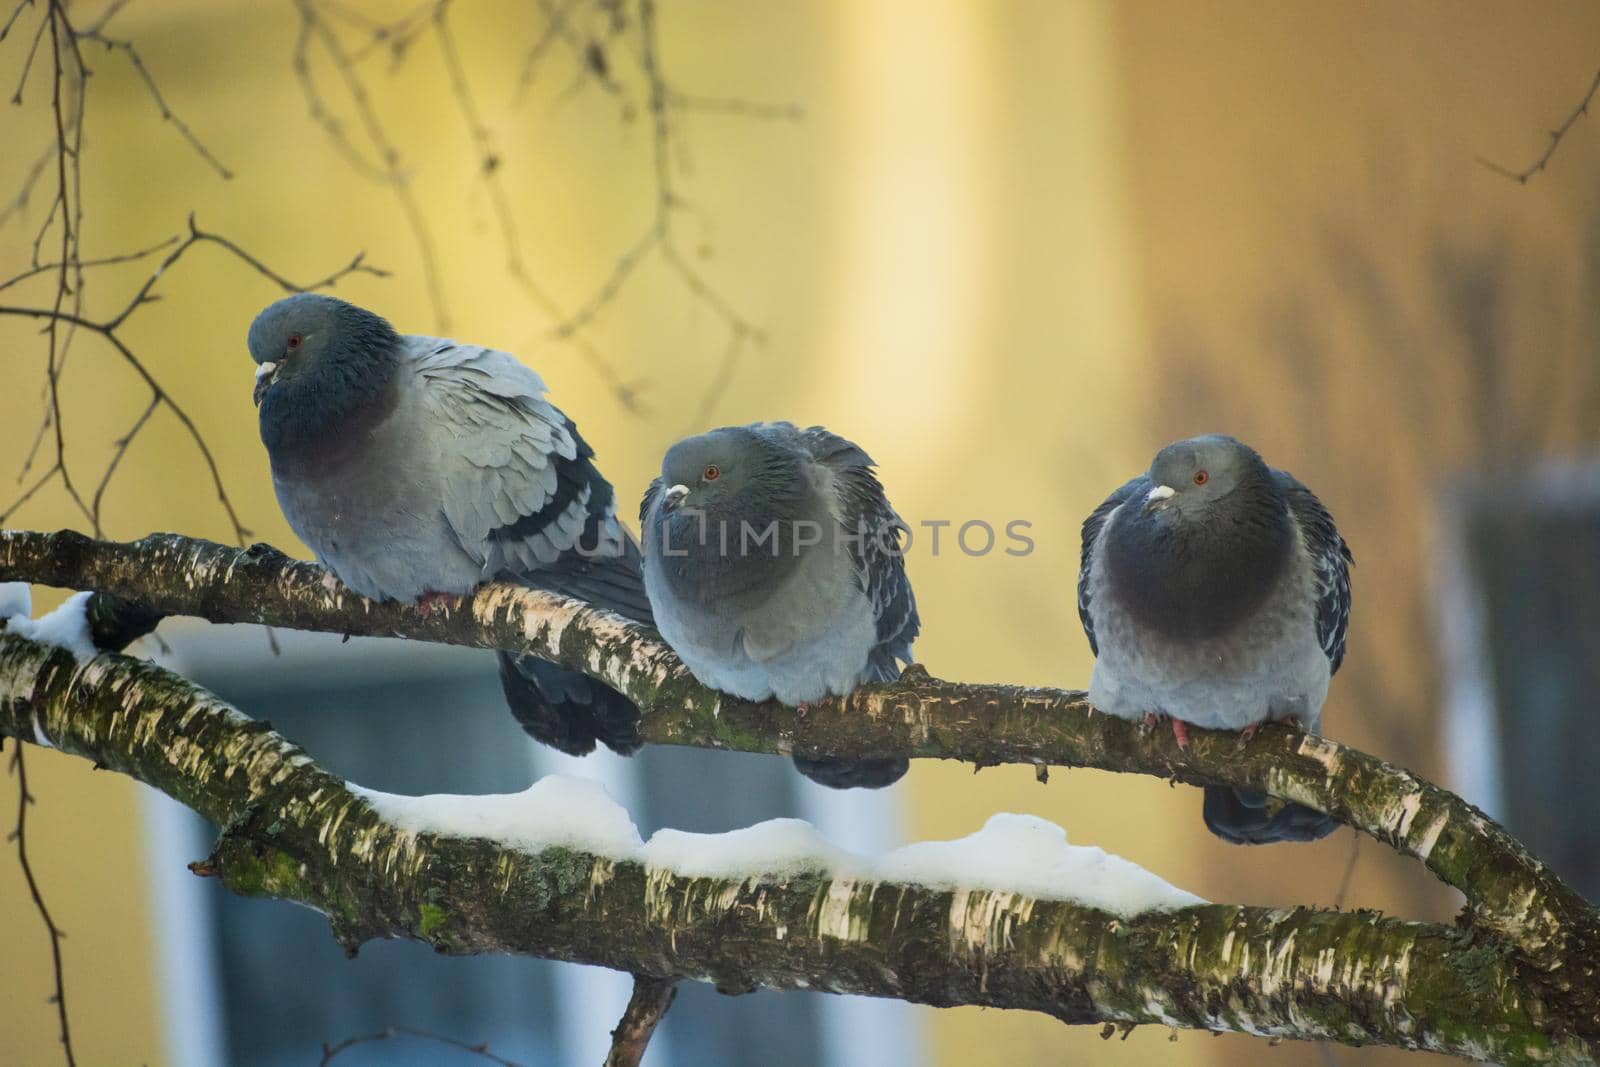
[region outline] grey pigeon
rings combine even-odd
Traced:
[[[343,584],[371,599],[416,601],[427,611],[490,580],[513,580],[586,600],[637,621],[650,623],[638,548],[616,519],[612,486],[594,468],[592,451],[568,418],[546,400],[540,377],[504,352],[442,339],[398,334],[381,316],[322,294],[300,294],[278,301],[257,315],[247,339],[257,369],[254,395],[278,501],[292,529]],[[621,695],[580,674],[531,657],[500,654],[501,683],[513,714],[532,736],[565,752],[583,755],[599,741],[625,754],[637,749],[637,709]]]
[[[1149,470],[1118,489],[1084,521],[1078,611],[1096,659],[1088,696],[1095,708],[1125,718],[1170,717],[1180,745],[1188,743],[1184,724],[1251,733],[1264,721],[1293,719],[1315,734],[1331,676],[1342,663],[1351,598],[1349,568],[1354,559],[1327,511],[1313,493],[1289,474],[1269,467],[1255,451],[1229,436],[1209,435],[1173,443],[1159,452]],[[1207,786],[1202,813],[1211,832],[1232,843],[1320,840],[1338,826],[1331,818],[1292,802],[1274,813],[1260,794]]]
[[[775,698],[791,707],[849,692],[861,683],[896,680],[921,626],[900,550],[903,524],[888,502],[869,456],[858,446],[820,427],[800,430],[785,421],[719,429],[678,442],[664,457],[661,477],[651,483],[640,505],[646,588],[662,636],[703,684],[753,702]],[[910,766],[905,758],[845,761],[796,758],[801,773],[831,788],[882,787],[899,779]]]

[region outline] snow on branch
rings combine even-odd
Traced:
[[[938,1006],[973,1004],[1041,1011],[1069,1023],[1136,1023],[1430,1049],[1507,1063],[1585,1062],[1600,1044],[1582,989],[1562,994],[1511,950],[1474,932],[1356,912],[1201,904],[1125,861],[1089,863],[1046,829],[1043,862],[1008,871],[989,861],[995,849],[1011,852],[1038,824],[1004,819],[967,841],[914,845],[873,861],[837,854],[784,824],[713,840],[659,835],[643,845],[626,814],[585,784],[552,778],[513,798],[395,798],[352,788],[281,736],[179,676],[143,661],[108,653],[82,664],[63,649],[6,632],[0,635],[0,735],[42,740],[163,790],[222,828],[212,853],[192,868],[244,894],[293,900],[323,912],[347,952],[373,937],[415,938],[447,953],[512,952],[606,966],[653,978],[703,980],[726,992],[803,988],[889,997]],[[1099,889],[1119,895],[1123,915],[1068,896],[1100,879]],[[980,859],[993,884],[982,888],[956,872]],[[1051,899],[1036,893],[1041,878],[1062,879]],[[574,805],[585,809],[583,833],[571,832]],[[1135,902],[1121,888],[1131,880],[1148,896]]]

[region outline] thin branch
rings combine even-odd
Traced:
[[[77,268],[92,268],[138,261],[170,247],[181,239],[175,235],[155,244],[132,252],[93,259],[76,261],[68,265]],[[35,276],[59,270],[63,264],[53,262],[33,266],[10,278],[0,282],[0,291],[10,288]]]
[[[351,1037],[331,1045],[324,1043],[319,1067],[325,1067],[346,1051],[362,1045],[386,1042],[401,1037],[409,1037],[430,1043],[449,1047],[505,1067],[523,1067],[516,1062],[493,1054],[485,1043],[472,1044],[442,1035],[408,1026],[391,1026],[374,1033]]]
[[[34,0],[18,0],[10,15],[2,27],[0,25],[0,42],[3,42],[8,35],[24,9],[34,6]]]
[[[1333,907],[1339,909],[1344,907],[1357,865],[1360,854],[1361,835],[1352,835],[1350,852],[1333,901]]]
[[[581,0],[564,0],[558,8],[548,0],[540,0],[547,17],[545,28],[526,53],[520,69],[513,104],[520,104],[532,86],[537,70],[552,44],[560,38],[576,49],[581,47],[569,24],[570,15]]]
[[[27,852],[26,819],[28,810],[35,800],[28,787],[23,745],[15,742],[10,767],[18,786],[18,807],[15,827],[9,839],[16,844],[18,861],[35,908],[46,929],[50,941],[54,976],[54,992],[50,1000],[56,1007],[60,1030],[60,1041],[68,1067],[75,1067],[76,1060],[71,1038],[64,977],[64,968],[61,942],[65,935],[55,922],[46,904]]]
[[[25,211],[34,188],[47,169],[54,156],[54,147],[47,147],[29,168],[18,191],[0,210],[0,226],[4,226],[13,216],[19,217]]]
[[[480,114],[448,22],[448,5],[440,2],[433,16],[433,25],[458,109],[472,139],[480,161],[480,173],[498,224],[507,273],[523,292],[550,318],[560,321],[566,314],[552,296],[534,280],[526,268],[513,210],[502,181],[503,161],[493,145],[491,135]],[[638,414],[641,410],[635,389],[621,379],[615,369],[585,337],[569,335],[580,353],[625,409]]]
[[[677,977],[660,978],[644,975],[634,975],[633,990],[623,1015],[612,1033],[612,1044],[603,1067],[639,1067],[649,1043],[657,1027],[674,1001],[677,993]]]
[[[91,505],[94,524],[97,528],[101,526],[102,504],[104,494],[124,456],[134,440],[163,402],[163,395],[153,391],[151,399],[133,424],[129,431],[115,442],[113,455],[95,489]]]
[[[1518,172],[1481,156],[1476,157],[1479,163],[1492,171],[1520,184],[1526,184],[1532,176],[1545,170],[1564,138],[1577,121],[1588,114],[1590,106],[1600,91],[1600,70],[1597,71],[1584,96],[1574,109],[1558,127],[1548,133],[1549,141],[1543,153],[1532,163]]]
[[[1585,1061],[1600,1047],[1592,958],[1572,958],[1558,983],[1485,934],[1358,913],[1209,904],[1120,916],[1080,904],[995,888],[937,888],[837,874],[825,866],[779,875],[754,870],[713,878],[589,851],[580,842],[522,849],[492,838],[441,835],[388,822],[367,798],[268,727],[161,667],[112,653],[78,665],[69,652],[0,633],[0,734],[37,738],[164,790],[223,829],[209,856],[191,868],[247,895],[292,900],[323,912],[347,953],[374,937],[410,937],[449,954],[510,952],[709,982],[724,990],[815,988],[945,1006],[966,1004],[1040,1011],[1072,1024],[1149,1023],[1204,1030],[1429,1049],[1514,1065]],[[571,626],[625,628],[616,618],[580,609],[564,617]]]
[[[129,41],[109,38],[103,35],[97,26],[77,33],[76,38],[81,41],[92,41],[101,45],[108,51],[116,50],[123,52],[144,83],[163,121],[170,123],[201,158],[225,180],[230,180],[234,175],[211,151],[182,119],[172,111],[134,45]]]
[[[200,229],[191,215],[188,236],[174,246],[118,312],[105,321],[93,321],[62,309],[59,288],[55,307],[0,306],[0,314],[42,319],[51,332],[64,323],[101,336],[138,375],[152,393],[152,405],[164,406],[178,419],[205,463],[214,490],[240,544],[247,542],[251,534],[239,517],[208,442],[186,409],[159,381],[118,332],[138,308],[155,300],[154,287],[193,248],[204,243],[218,246],[288,293],[331,287],[350,274],[361,273],[382,277],[388,273],[365,263],[363,254],[358,254],[349,264],[303,287],[270,268],[230,239]],[[67,479],[61,457],[62,441],[58,404],[52,403],[48,409],[57,437],[57,459],[48,473],[0,515],[3,522],[52,478]],[[94,498],[98,501],[134,436],[147,425],[149,411],[115,445],[111,460],[97,487]],[[100,507],[82,502],[72,491],[88,521],[99,532]],[[56,396],[52,380],[51,395]]]
[[[722,359],[701,396],[700,402],[693,416],[686,424],[683,431],[685,435],[701,432],[710,422],[711,416],[722,399],[731,383],[748,336],[745,332],[736,329],[730,332],[727,346]]]
[[[26,489],[8,506],[0,514],[0,523],[4,523],[27,503],[41,488],[55,477],[58,472],[58,466],[54,465],[47,470],[31,485]]]
[[[436,328],[447,333],[451,326],[432,234],[419,205],[408,174],[402,166],[400,152],[375,111],[367,88],[354,61],[312,0],[295,0],[303,25],[295,48],[293,63],[312,114],[322,124],[335,143],[362,172],[385,183],[393,192],[417,246],[427,289],[435,312]],[[320,44],[344,83],[358,117],[381,162],[370,166],[349,140],[324,103],[310,73],[309,47],[313,38]]]
[[[25,59],[16,89],[11,99],[12,105],[20,105],[23,101],[23,93],[43,36],[53,17],[53,3],[36,30]]]
[[[681,110],[762,120],[781,121],[801,121],[805,116],[803,107],[794,103],[778,104],[733,97],[718,97],[700,96],[669,90],[667,100],[668,106]]]

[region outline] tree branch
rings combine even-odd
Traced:
[[[1463,924],[1493,932],[1514,944],[1543,972],[1591,975],[1600,954],[1600,914],[1492,820],[1460,798],[1402,769],[1325,738],[1308,736],[1282,725],[1268,725],[1242,746],[1235,734],[1192,729],[1187,750],[1162,731],[1147,732],[1124,720],[1095,714],[1081,691],[961,683],[935,679],[916,666],[892,686],[863,686],[848,696],[812,704],[805,716],[774,702],[750,704],[700,686],[653,631],[566,598],[506,584],[485,585],[458,610],[422,616],[406,604],[369,602],[341,586],[325,587],[323,569],[259,544],[245,550],[172,534],[154,534],[133,543],[98,542],[73,532],[0,531],[0,581],[18,580],[115,594],[155,612],[335,633],[404,637],[440,643],[532,652],[606,682],[645,710],[639,736],[647,742],[789,755],[958,759],[983,767],[1005,763],[1081,767],[1149,774],[1197,785],[1226,785],[1261,791],[1320,810],[1414,858],[1467,897]]]
[[[632,994],[616,1029],[612,1031],[612,1045],[603,1067],[639,1067],[649,1043],[658,1025],[675,1000],[677,978],[660,978],[635,974]]]
[[[706,878],[560,847],[527,853],[491,840],[422,834],[386,823],[362,796],[279,735],[185,680],[154,665],[110,653],[80,665],[66,652],[0,633],[0,735],[39,740],[160,788],[223,828],[211,855],[193,868],[243,894],[294,900],[323,912],[347,952],[373,937],[411,937],[446,953],[513,952],[714,983],[721,990],[817,988],[939,1005],[972,1004],[1038,1010],[1070,1023],[1137,1023],[1423,1048],[1509,1063],[1585,1062],[1599,1047],[1600,1031],[1582,999],[1545,982],[1506,948],[1466,931],[1357,913],[1209,905],[1123,918],[1085,906],[994,890],[944,890],[827,876]],[[539,601],[588,631],[608,622],[587,610],[542,597]]]

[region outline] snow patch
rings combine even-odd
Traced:
[[[962,839],[913,843],[887,853],[874,865],[876,878],[911,883],[938,889],[974,889],[1003,890],[1046,899],[1064,899],[1124,915],[1207,903],[1201,898],[1177,888],[1133,862],[1094,846],[1070,845],[1064,828],[1035,816],[1003,813],[991,816],[982,829]]]
[[[724,833],[694,833],[666,828],[658,830],[642,848],[637,859],[652,868],[665,868],[687,877],[735,878],[756,875],[786,876],[816,871],[833,872],[848,868],[853,856],[828,842],[810,823],[794,818],[778,818]]]
[[[644,843],[626,810],[590,779],[551,774],[517,794],[401,796],[350,785],[384,820],[408,832],[487,839],[532,853],[557,845],[615,860],[641,863],[655,875],[728,879],[778,878],[813,872],[835,880],[835,887],[847,887],[834,926],[847,927],[849,895],[857,883],[891,881],[960,892],[987,891],[1069,901],[1127,916],[1206,903],[1132,862],[1095,847],[1070,845],[1063,828],[1030,815],[996,814],[976,833],[954,840],[913,843],[874,857],[858,855],[832,844],[809,823],[795,819],[774,819],[727,833],[705,834],[662,828]]]
[[[520,793],[476,795],[435,794],[415,797],[384,793],[349,784],[350,790],[365,799],[384,820],[404,830],[445,836],[489,839],[523,851],[536,852],[551,847],[565,847],[614,859],[634,859],[642,841],[628,813],[596,781],[565,775],[549,775]]]
[[[86,613],[86,605],[93,593],[86,591],[72,594],[55,610],[36,619],[29,618],[27,613],[31,610],[31,600],[26,586],[19,583],[7,583],[0,587],[0,618],[6,618],[5,631],[40,643],[68,649],[79,663],[87,663],[98,655],[92,639]],[[21,585],[20,596],[15,590]]]
[[[32,611],[30,586],[23,582],[11,582],[9,583],[0,583],[0,620],[6,620],[18,615],[30,618]]]

